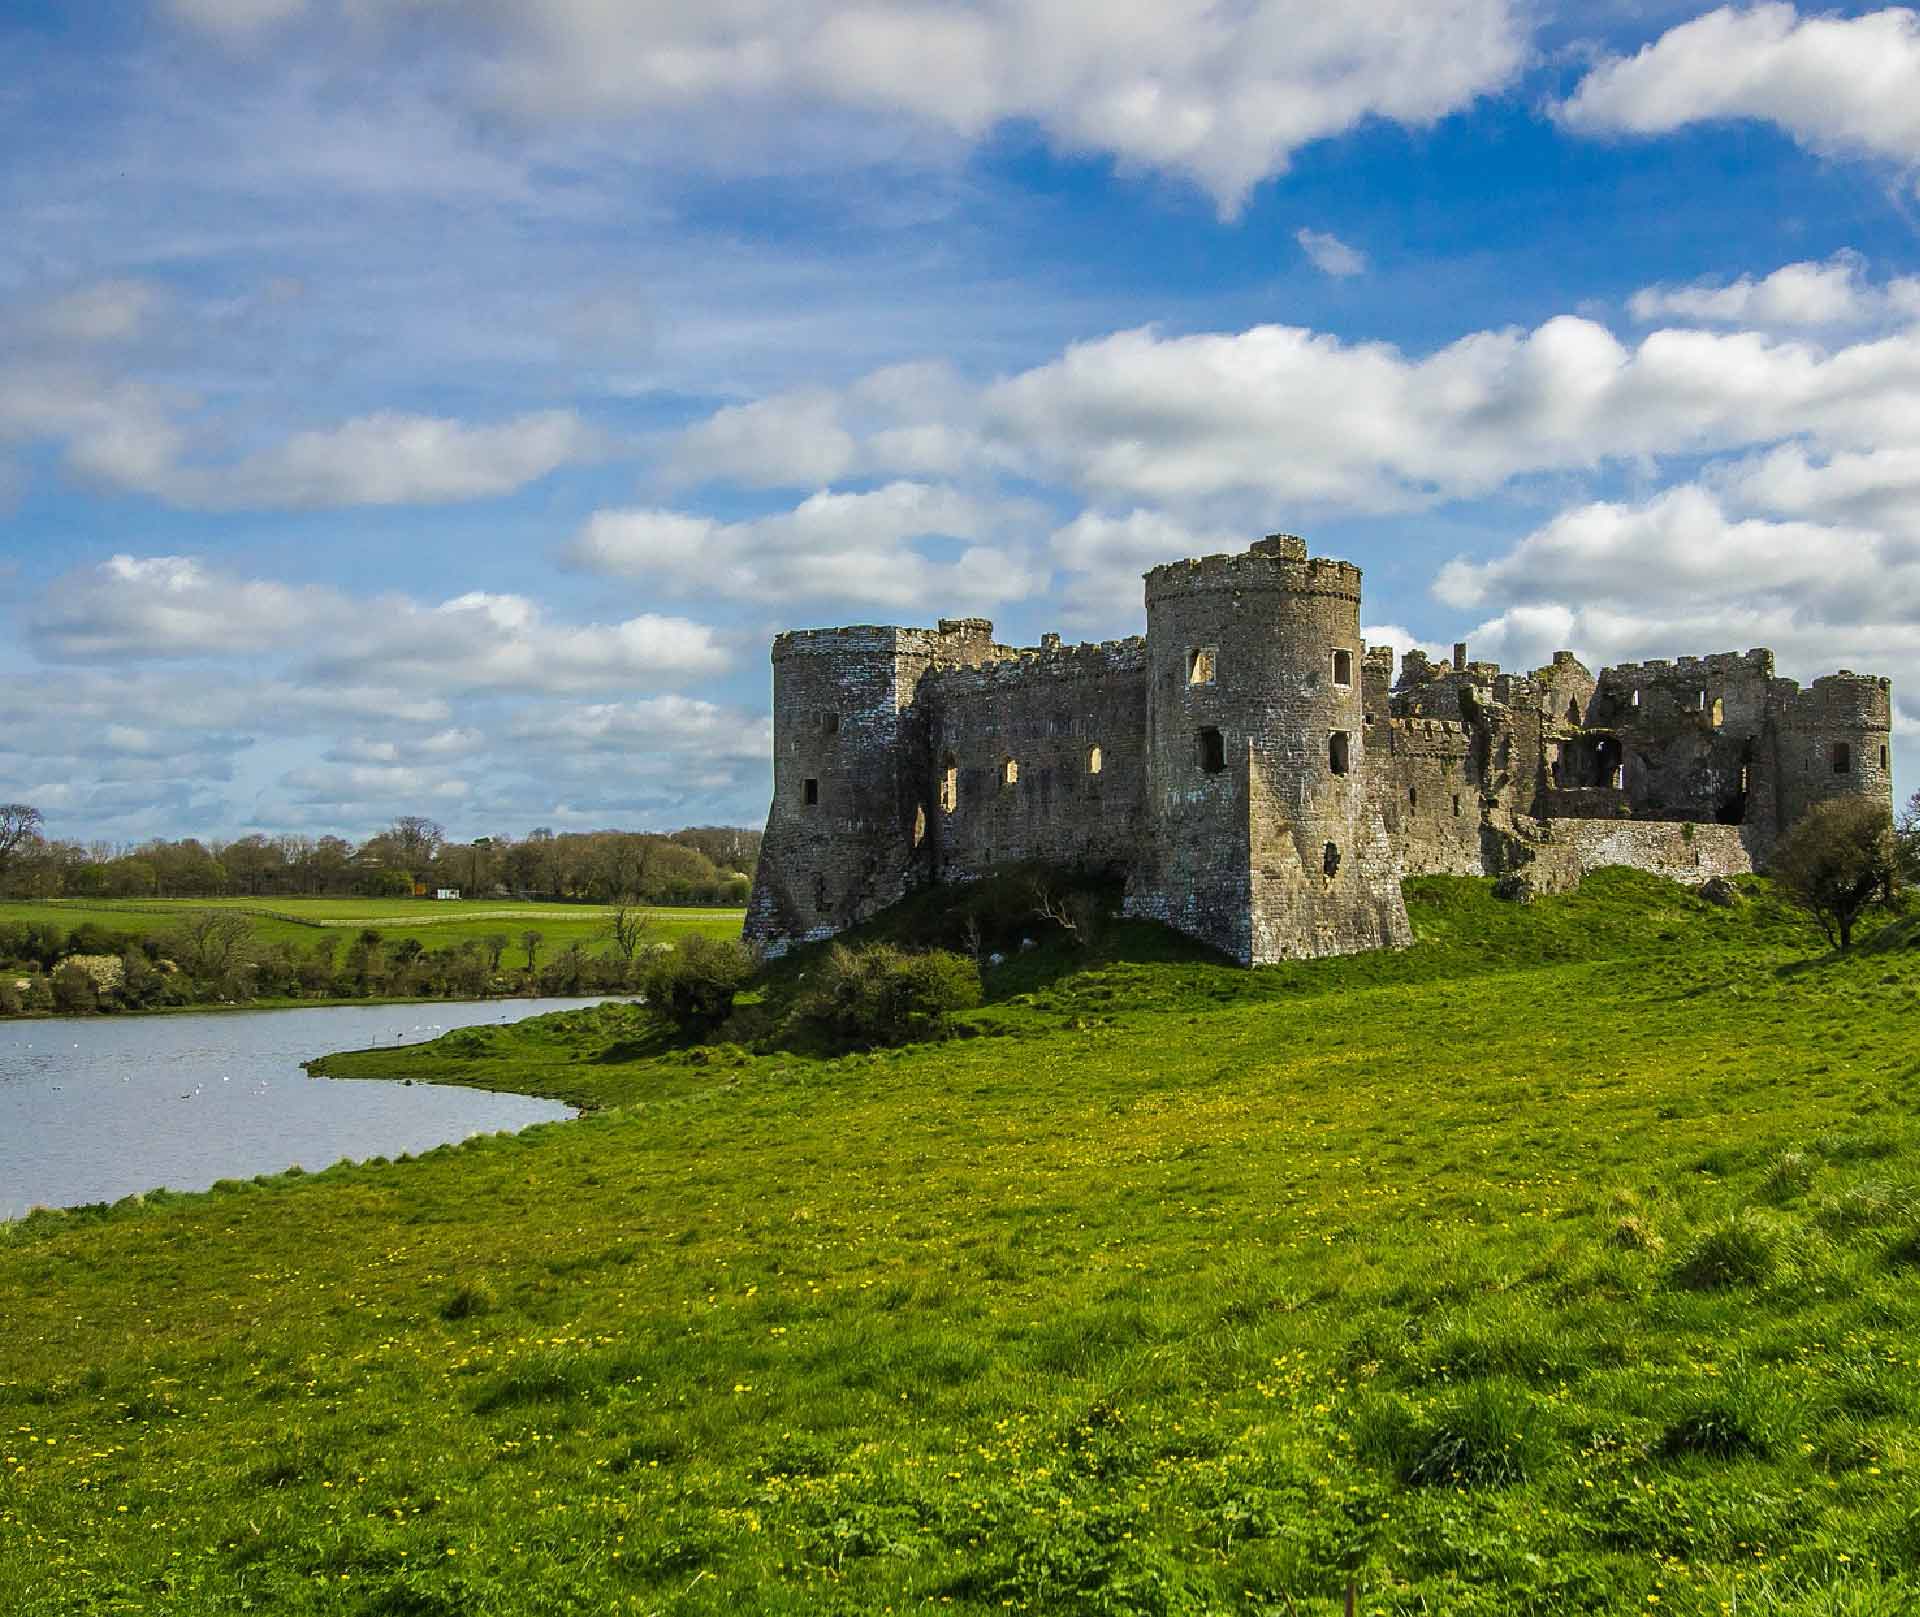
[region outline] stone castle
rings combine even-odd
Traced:
[[[1411,940],[1400,884],[1407,874],[1519,874],[1544,890],[1568,887],[1594,867],[1625,864],[1691,882],[1754,870],[1779,834],[1813,803],[1842,794],[1892,802],[1890,680],[1843,671],[1800,686],[1776,675],[1769,650],[1623,665],[1592,674],[1567,651],[1530,674],[1506,673],[1455,646],[1450,666],[1409,651],[1395,681],[1393,652],[1360,639],[1361,571],[1276,534],[1239,553],[1169,563],[1145,574],[1146,635],[1097,645],[999,646],[985,619],[942,620],[937,629],[867,626],[788,632],[774,640],[774,795],[744,935],[768,954],[839,932],[924,884],[966,881],[1023,861],[1100,869],[1125,878],[1125,913],[1158,919],[1250,964],[1403,945]]]

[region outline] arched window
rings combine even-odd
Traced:
[[[1718,729],[1724,727],[1725,717],[1724,704],[1723,699],[1717,697],[1712,700],[1710,711],[1710,722],[1713,728]]]
[[[915,849],[919,848],[925,840],[927,829],[927,815],[923,805],[917,806],[912,831],[912,844]]]
[[[1087,756],[1087,773],[1091,775],[1097,775],[1103,772],[1103,759],[1102,750],[1097,744],[1089,748]]]
[[[1579,725],[1581,721],[1579,705],[1577,699],[1570,699],[1566,712],[1566,719],[1569,724]]]
[[[1328,756],[1330,772],[1336,775],[1344,775],[1349,772],[1350,762],[1350,748],[1348,732],[1335,731],[1330,734]]]
[[[1018,783],[1019,777],[1019,764],[1016,759],[1009,757],[1003,760],[1002,771],[1002,781],[1004,786],[1010,787]]]

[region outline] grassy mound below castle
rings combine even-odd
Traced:
[[[1920,1606],[1920,1329],[1920,934],[1904,919],[1839,959],[1757,885],[1731,909],[1646,877],[1607,871],[1573,895],[1512,907],[1471,881],[1409,883],[1418,948],[1244,973],[1151,930],[1114,926],[1086,948],[1045,936],[991,969],[965,1039],[833,1058],[663,1041],[632,1007],[598,1007],[328,1067],[528,1090],[597,1107],[582,1120],[432,1153],[0,1227],[0,1608],[10,1612],[881,1612],[1334,1612],[1352,1576],[1363,1612],[1894,1613]],[[809,968],[800,958],[766,985],[773,1001]]]

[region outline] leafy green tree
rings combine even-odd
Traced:
[[[19,851],[31,841],[39,840],[43,820],[40,811],[32,805],[17,803],[0,804],[0,886],[5,883],[9,865],[13,863]]]
[[[167,938],[164,946],[190,977],[204,984],[224,983],[253,956],[254,930],[245,915],[229,910],[205,910],[190,913]]]
[[[526,954],[526,970],[531,973],[534,968],[536,953],[540,944],[543,940],[544,934],[538,930],[528,929],[520,934],[519,941]]]
[[[1898,844],[1891,815],[1885,805],[1857,796],[1824,801],[1807,812],[1774,850],[1769,871],[1781,892],[1814,917],[1828,941],[1843,950],[1850,947],[1854,925],[1872,903],[1891,903],[1900,884]]]

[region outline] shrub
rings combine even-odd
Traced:
[[[978,966],[968,958],[939,949],[912,954],[885,943],[854,949],[835,944],[821,968],[816,985],[796,1009],[802,1022],[836,1040],[858,1044],[894,1045],[944,1035],[955,1012],[977,1006],[982,998]]]
[[[51,986],[54,1009],[63,1014],[83,1014],[97,1010],[99,1003],[98,992],[93,977],[79,965],[68,963],[58,967],[52,975]]]
[[[648,956],[639,979],[649,1010],[684,1033],[702,1032],[717,1026],[730,1014],[736,995],[752,974],[753,961],[738,941],[690,934],[675,949]]]

